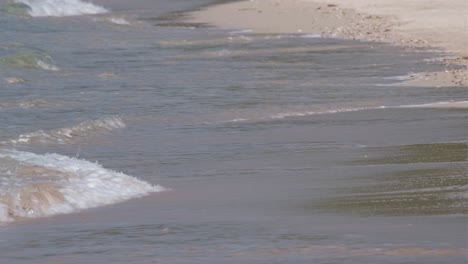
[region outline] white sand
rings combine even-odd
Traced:
[[[370,1],[366,0],[306,0],[305,1],[330,3],[336,4],[340,7],[355,9],[359,12],[388,17],[394,18],[399,23],[394,29],[403,36],[408,39],[421,39],[427,41],[431,46],[444,48],[448,51],[458,53],[468,57],[468,0],[374,0]]]
[[[233,29],[250,29],[258,33],[303,33],[320,34],[325,37],[335,37],[390,42],[397,45],[413,47],[430,47],[443,50],[457,58],[445,61],[448,66],[447,71],[434,74],[423,74],[424,78],[415,78],[410,85],[439,86],[468,85],[468,0],[328,0],[251,0],[217,5],[200,11],[194,12],[192,22],[212,24],[219,27]],[[453,64],[465,66],[462,70],[453,70]]]

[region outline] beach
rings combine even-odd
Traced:
[[[384,13],[384,9],[369,10],[341,2],[284,1],[146,0],[33,0],[0,0],[0,263],[17,264],[134,264],[238,264],[306,263],[465,264],[468,248],[466,237],[468,196],[467,158],[467,87],[457,82],[463,74],[463,54],[457,41],[440,43],[422,35],[405,34],[403,28],[417,27]],[[404,2],[403,9],[416,2]],[[373,1],[377,7],[385,1]]]
[[[284,1],[252,0],[218,5],[193,13],[192,21],[201,22],[225,28],[238,29],[248,29],[258,33],[301,33],[318,34],[323,37],[354,39],[389,43],[404,47],[436,49],[446,52],[446,57],[441,59],[447,66],[444,71],[413,74],[406,84],[413,86],[436,86],[441,87],[457,85],[468,86],[468,1],[464,0],[446,1],[433,1],[413,0],[409,1],[387,0],[370,1],[358,0],[351,1],[341,0],[288,0]]]

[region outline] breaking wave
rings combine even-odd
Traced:
[[[111,116],[94,120],[89,120],[81,123],[75,126],[46,131],[40,130],[30,133],[20,135],[17,139],[2,143],[19,144],[41,143],[44,144],[70,144],[94,135],[100,132],[111,131],[117,129],[127,127],[122,117],[116,116]]]
[[[23,3],[18,3],[14,2],[16,3],[9,3],[2,5],[1,10],[6,13],[14,15],[23,17],[28,16],[31,9],[29,6]]]
[[[111,18],[106,19],[110,22],[114,24],[121,25],[130,25],[130,21],[129,23],[126,19],[119,17],[109,17]]]
[[[70,213],[85,209],[116,203],[129,199],[146,195],[153,192],[163,191],[165,189],[158,185],[154,186],[130,176],[104,168],[98,164],[83,160],[56,154],[39,155],[31,153],[12,150],[0,150],[0,222],[11,222],[19,219],[43,217],[58,214]]]
[[[31,51],[25,50],[27,51],[20,51],[16,53],[0,57],[0,64],[8,67],[21,68],[36,68],[51,71],[57,71],[60,69],[52,63],[52,59],[49,55],[39,52]]]
[[[78,0],[16,0],[15,2],[19,4],[23,4],[28,6],[30,8],[22,7],[19,9],[23,11],[27,8],[29,15],[35,17],[52,16],[56,17],[75,16],[91,14],[96,14],[107,13],[108,10],[100,6],[95,5],[91,3]]]

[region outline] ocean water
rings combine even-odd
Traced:
[[[440,52],[397,48],[387,44],[322,38],[314,34],[256,34],[248,29],[223,30],[183,21],[185,11],[214,3],[210,1],[124,1],[118,0],[87,2],[79,0],[0,0],[0,263],[391,263],[465,263],[468,257],[467,212],[468,199],[466,107],[467,87],[406,87],[400,85],[410,73],[444,69],[435,58],[445,55]]]

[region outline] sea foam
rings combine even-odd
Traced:
[[[11,140],[7,142],[1,142],[4,144],[28,144],[32,143],[51,144],[70,144],[93,136],[101,132],[110,131],[126,127],[126,125],[123,118],[119,116],[109,116],[93,120],[88,120],[74,126],[68,127],[45,131],[41,130],[35,131],[30,133],[22,134],[16,139]]]
[[[121,25],[130,25],[130,22],[129,22],[123,18],[117,17],[112,17],[108,18],[108,21],[114,24]]]
[[[43,217],[58,214],[70,213],[85,209],[116,203],[129,199],[146,195],[155,192],[163,191],[165,189],[158,185],[154,186],[130,176],[103,168],[101,165],[84,160],[69,157],[57,154],[51,154],[39,155],[27,152],[0,149],[0,222],[11,222],[19,219]]]
[[[78,0],[16,0],[15,2],[24,4],[30,7],[30,9],[28,12],[31,16],[36,17],[52,16],[56,17],[73,16],[93,14],[98,14],[107,13],[108,10],[100,6],[95,5],[91,3]]]

